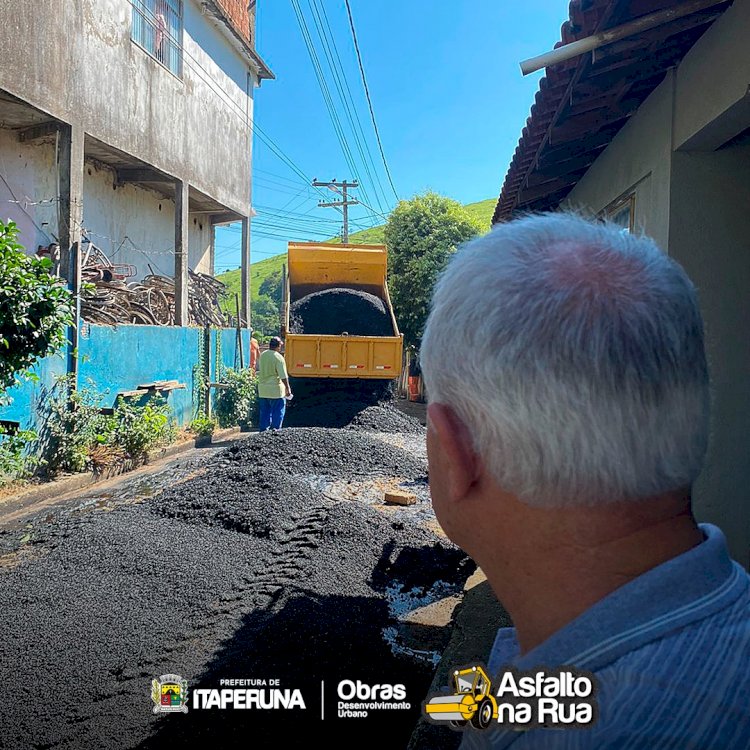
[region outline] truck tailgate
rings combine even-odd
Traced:
[[[388,337],[367,337],[310,335],[289,333],[286,338],[285,358],[290,376],[305,377],[362,378],[394,379],[399,376],[402,360],[402,336]]]

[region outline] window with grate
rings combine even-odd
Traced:
[[[132,0],[132,22],[131,39],[178,77],[182,77],[182,64],[183,0]]]

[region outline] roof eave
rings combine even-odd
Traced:
[[[202,0],[202,13],[211,18],[236,51],[250,63],[258,79],[258,86],[262,80],[274,80],[275,76],[250,43],[236,28],[215,0]]]

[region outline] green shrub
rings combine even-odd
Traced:
[[[228,386],[227,388],[219,389],[215,397],[214,406],[214,412],[220,427],[230,427],[242,423],[257,424],[257,380],[254,372],[250,368],[238,370],[226,368],[222,376],[222,382]]]
[[[217,427],[217,422],[204,416],[200,416],[195,418],[190,425],[190,431],[201,437],[212,435]]]
[[[147,458],[149,451],[173,442],[177,433],[172,411],[164,399],[157,396],[140,405],[119,397],[112,415],[101,414],[102,397],[91,385],[72,390],[71,375],[58,378],[47,400],[47,415],[43,430],[43,462],[49,474],[53,475],[62,472],[83,472],[97,464],[97,449],[108,448],[107,455],[126,459],[141,460]]]
[[[110,443],[113,428],[109,418],[101,414],[101,396],[90,385],[72,390],[72,376],[68,375],[58,378],[46,399],[47,413],[42,433],[43,439],[43,461],[48,473],[53,475],[62,472],[82,472],[90,467],[89,452],[94,445]]]
[[[65,344],[67,327],[73,323],[73,298],[63,281],[52,275],[52,263],[49,258],[40,258],[26,255],[22,246],[17,242],[18,230],[14,222],[0,222],[0,394],[15,383],[18,375],[28,374],[29,369],[40,359],[55,352]]]
[[[142,405],[136,405],[125,399],[119,397],[112,419],[113,428],[112,442],[123,450],[128,458],[135,459],[146,459],[150,450],[172,443],[176,437],[177,431],[170,407],[162,397],[156,396]]]
[[[30,447],[37,438],[36,433],[28,430],[11,433],[0,427],[0,487],[4,486],[18,480],[26,479],[31,475],[37,463],[35,456],[30,451]]]

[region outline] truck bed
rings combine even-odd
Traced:
[[[284,296],[282,308],[282,334],[285,339],[285,357],[289,374],[294,377],[392,379],[400,376],[402,363],[403,336],[399,333],[387,287],[387,251],[383,245],[341,245],[310,243],[290,243],[284,281]],[[342,288],[366,292],[382,299],[394,333],[388,336],[362,336],[342,334],[310,334],[290,332],[290,308],[293,303],[312,293],[334,288]]]

